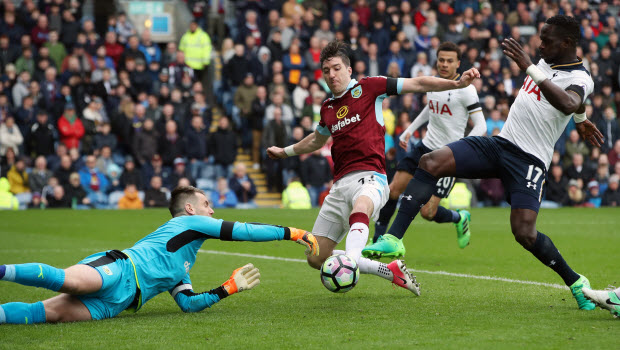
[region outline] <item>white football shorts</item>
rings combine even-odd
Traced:
[[[389,187],[386,175],[373,171],[354,171],[342,177],[333,185],[325,199],[314,225],[312,232],[315,236],[319,236],[328,238],[338,243],[345,237],[349,230],[349,218],[354,204],[358,197],[362,195],[369,197],[372,201],[374,206],[371,218],[373,221],[377,219],[380,211],[389,198]]]

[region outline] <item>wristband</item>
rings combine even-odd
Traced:
[[[587,117],[585,112],[583,113],[574,113],[573,115],[573,119],[575,122],[576,123],[581,123],[587,120]]]
[[[294,150],[294,145],[291,145],[284,148],[284,150],[285,154],[290,157],[293,156],[297,155],[297,154]]]
[[[537,67],[533,64],[532,64],[527,68],[526,72],[532,79],[532,80],[538,85],[547,78],[547,77],[544,72],[543,72]]]

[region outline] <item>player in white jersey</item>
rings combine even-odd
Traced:
[[[398,232],[397,235],[385,234],[389,222],[396,209],[398,199],[412,179],[420,159],[423,155],[462,138],[469,118],[473,120],[474,126],[469,135],[474,136],[485,135],[486,125],[475,86],[471,85],[464,89],[438,92],[427,92],[428,104],[408,128],[400,135],[400,146],[405,149],[411,134],[425,123],[429,122],[425,138],[416,144],[398,164],[396,173],[390,185],[390,199],[381,210],[375,226],[375,233],[372,244],[368,245],[362,252],[364,256],[373,258],[388,257],[400,258],[406,254],[402,239],[405,232]],[[442,223],[455,223],[459,246],[463,248],[468,245],[470,236],[469,224],[470,212],[449,210],[439,205],[442,198],[447,198],[454,184],[455,177],[446,177],[438,180],[435,193],[422,209],[422,216],[427,220]],[[460,65],[460,50],[454,43],[444,42],[437,48],[437,70],[441,78],[455,80],[461,78],[457,71]]]
[[[537,231],[536,222],[543,192],[544,181],[554,144],[572,116],[575,120],[580,136],[599,148],[604,136],[585,116],[584,100],[592,91],[593,83],[581,61],[576,55],[576,47],[581,35],[579,22],[572,17],[559,15],[549,18],[541,29],[539,50],[542,60],[535,66],[517,41],[511,38],[502,43],[504,53],[516,63],[520,69],[529,74],[515,102],[511,107],[508,120],[501,134],[494,137],[466,137],[423,156],[412,180],[406,191],[396,218],[388,232],[404,232],[422,207],[430,198],[434,192],[438,178],[449,176],[468,178],[500,178],[506,190],[511,207],[510,224],[516,240],[539,260],[556,272],[570,289],[580,309],[591,310],[596,306],[584,297],[582,289],[591,287],[588,280],[571,269],[549,237]]]

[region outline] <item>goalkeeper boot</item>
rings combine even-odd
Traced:
[[[461,217],[460,221],[457,223],[455,225],[457,232],[457,238],[458,244],[461,249],[465,248],[469,243],[471,234],[469,229],[471,218],[471,214],[466,210],[457,210]]]
[[[585,297],[603,309],[609,310],[614,317],[619,318],[620,316],[620,298],[617,293],[620,293],[620,289],[616,289],[615,291],[610,289],[606,290],[593,290],[589,288],[585,287],[582,290]]]
[[[586,299],[583,292],[583,288],[591,289],[589,281],[585,276],[581,275],[579,279],[569,287],[572,293],[578,304],[579,309],[586,310],[594,310],[596,306],[590,300]]]
[[[362,256],[369,258],[375,258],[377,259],[383,257],[390,258],[394,258],[398,259],[404,257],[406,251],[404,246],[402,240],[390,234],[384,234],[378,238],[377,242],[367,246],[362,250]]]
[[[404,261],[400,260],[395,260],[387,265],[387,267],[393,274],[393,278],[392,283],[409,290],[419,297],[420,294],[420,285],[416,282],[416,277],[411,274],[407,269]]]

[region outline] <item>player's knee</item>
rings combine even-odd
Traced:
[[[434,156],[431,151],[431,153],[424,154],[420,159],[419,164],[419,168],[420,168],[435,176],[437,176],[437,174],[440,169],[441,164],[438,160],[436,156]]]
[[[44,301],[45,314],[46,322],[49,323],[55,323],[62,322],[62,310],[56,307],[52,304],[46,304]]]
[[[71,278],[65,278],[65,280],[61,288],[61,292],[73,295],[83,294],[84,293],[80,293],[80,286],[79,282],[75,279]]]
[[[398,184],[392,183],[389,186],[390,191],[389,198],[392,200],[397,200],[402,193],[404,189],[400,186]]]
[[[515,238],[515,240],[525,248],[528,249],[533,246],[536,240],[537,232],[535,226],[535,221],[531,223],[528,219],[518,223],[511,223],[512,228],[512,232]]]

